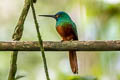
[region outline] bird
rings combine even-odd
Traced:
[[[64,41],[69,41],[78,40],[78,38],[77,29],[75,24],[67,13],[63,11],[59,11],[61,12],[58,12],[54,15],[40,15],[38,16],[49,17],[54,18],[56,21],[56,29],[60,36],[61,36],[63,42]],[[78,74],[78,69],[77,56],[76,51],[71,50],[70,52],[69,50],[69,60],[72,71],[74,74]]]

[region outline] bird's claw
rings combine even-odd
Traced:
[[[64,40],[61,40],[61,42],[64,42]]]

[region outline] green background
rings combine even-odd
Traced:
[[[79,40],[119,40],[120,38],[120,0],[38,0],[36,4],[35,5],[36,13],[37,15],[42,14],[54,14],[58,12],[59,11],[64,11],[68,13],[76,24],[79,38]],[[48,52],[47,50],[46,55],[49,72],[51,80],[96,80],[96,78],[99,80],[120,80],[120,52],[79,52],[78,50],[79,73],[78,75],[73,75],[69,66],[68,53],[67,51],[65,52],[60,51],[56,52]],[[16,25],[24,4],[24,0],[0,0],[0,41],[12,41],[12,36],[14,29]],[[17,75],[21,75],[26,76],[18,80],[46,80],[45,74],[44,71],[43,64],[40,52],[33,52],[27,51],[29,52],[19,52],[17,65],[18,63],[18,68]],[[61,39],[57,32],[55,27],[56,23],[54,19],[49,18],[45,18],[37,16],[37,19],[39,22],[41,34],[44,41],[60,41]],[[31,8],[25,22],[23,37],[22,37],[21,41],[37,41],[37,35],[34,23]],[[0,52],[0,80],[7,80],[7,78],[9,70],[10,62],[10,53],[13,53],[11,52]]]

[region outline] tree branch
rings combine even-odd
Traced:
[[[21,14],[19,18],[18,22],[16,26],[12,37],[13,41],[19,41],[21,39],[23,32],[24,26],[24,22],[28,13],[30,7],[30,3],[29,0],[25,0],[25,3]],[[17,71],[17,59],[18,51],[13,51],[13,53],[11,55],[11,59],[10,70],[8,78],[8,80],[15,80],[15,76]]]
[[[47,51],[66,51],[70,50],[83,51],[120,51],[120,40],[115,40],[117,41],[66,41],[62,42],[54,41],[47,41],[43,42],[43,46],[46,52]],[[40,49],[39,42],[37,41],[27,41],[21,42],[17,41],[13,41],[11,42],[0,42],[0,51],[14,51],[12,50],[17,51],[40,51]]]

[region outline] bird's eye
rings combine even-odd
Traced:
[[[56,18],[60,17],[58,16],[60,15],[56,15]]]

